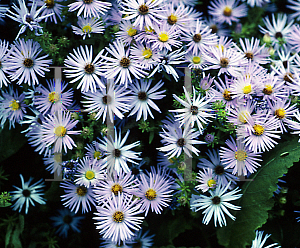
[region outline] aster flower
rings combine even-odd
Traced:
[[[39,81],[36,75],[37,74],[42,77],[46,76],[45,75],[45,71],[50,71],[47,68],[52,61],[51,59],[44,59],[48,57],[47,53],[45,56],[38,57],[41,52],[43,51],[38,42],[34,41],[30,39],[26,41],[23,39],[19,39],[18,41],[14,41],[13,49],[12,50],[7,58],[6,65],[7,63],[7,71],[11,80],[18,80],[17,84],[27,83],[29,86],[32,85],[39,84]]]
[[[96,204],[94,198],[95,196],[92,188],[90,187],[88,188],[82,185],[81,186],[74,184],[71,182],[65,181],[67,182],[62,182],[60,183],[60,187],[64,188],[64,190],[65,194],[61,196],[63,203],[64,206],[67,207],[76,213],[78,212],[80,207],[82,208],[82,213],[88,212],[91,211],[91,204],[95,206],[96,206]]]
[[[163,1],[163,0],[124,0],[121,6],[123,10],[122,9],[121,13],[127,16],[122,19],[129,20],[135,19],[134,20],[133,26],[137,27],[138,25],[140,30],[145,26],[149,27],[153,27],[154,23],[160,24],[161,20],[164,19],[164,16],[160,14],[165,11],[162,7]]]
[[[216,47],[211,45],[210,49],[210,53],[208,55],[207,53],[203,54],[204,59],[207,61],[207,65],[208,65],[204,70],[216,69],[220,69],[218,75],[219,76],[223,73],[225,73],[234,77],[238,77],[239,76],[241,71],[243,71],[243,66],[246,66],[247,62],[247,61],[243,54],[239,52],[234,49],[228,48],[223,48],[220,46]]]
[[[226,166],[225,169],[229,168],[233,168],[232,174],[233,172],[234,176],[236,174],[239,176],[243,175],[246,176],[248,171],[251,174],[255,172],[257,167],[261,166],[260,165],[257,161],[263,161],[257,157],[261,157],[261,153],[255,153],[248,148],[248,147],[243,144],[241,140],[237,140],[235,141],[230,135],[230,139],[227,139],[225,143],[228,147],[221,147],[220,150],[220,156],[222,163]]]
[[[99,18],[101,16],[99,15],[104,15],[110,8],[113,5],[110,3],[97,0],[77,0],[77,1],[68,5],[69,8],[69,12],[71,12],[75,11],[79,9],[77,16],[79,16],[83,11],[84,18],[89,17],[95,17]]]
[[[275,116],[271,116],[271,112],[269,110],[266,114],[249,116],[247,118],[247,122],[246,126],[238,127],[237,132],[238,139],[244,139],[243,143],[249,147],[249,149],[255,152],[263,152],[273,148],[277,143],[273,138],[280,139],[280,136],[275,133],[280,133],[280,131],[276,131],[277,128],[279,128],[279,123]]]
[[[209,46],[213,46],[217,45],[218,39],[217,35],[210,33],[213,31],[208,27],[210,26],[205,25],[198,19],[196,23],[195,27],[190,28],[188,32],[184,32],[182,40],[187,42],[187,52],[192,51],[194,54],[199,52],[203,53],[207,51],[205,50],[208,50]]]
[[[161,215],[162,207],[166,207],[169,205],[168,202],[171,202],[172,192],[173,180],[171,180],[169,176],[164,169],[163,171],[158,167],[157,173],[154,167],[151,167],[151,172],[147,175],[143,174],[140,176],[140,180],[139,189],[136,193],[137,196],[140,197],[139,203],[143,204],[141,207],[145,213],[146,217],[151,206],[151,211]]]
[[[209,105],[209,103],[212,99],[213,98],[206,99],[208,98],[204,97],[201,98],[201,94],[196,95],[196,92],[194,86],[193,89],[193,97],[192,101],[188,92],[187,92],[185,87],[183,87],[185,93],[186,101],[184,101],[178,97],[174,94],[173,95],[174,98],[186,108],[182,109],[170,110],[170,112],[176,112],[180,114],[174,116],[180,121],[180,126],[184,125],[186,123],[191,123],[191,127],[194,127],[194,123],[197,122],[198,127],[201,133],[204,128],[202,124],[202,123],[206,124],[211,121],[209,118],[214,118],[214,114],[213,111]]]
[[[77,179],[75,179],[74,183],[79,185],[83,185],[88,188],[91,186],[95,186],[99,184],[100,180],[106,179],[105,178],[105,173],[103,169],[103,166],[96,158],[92,160],[87,157],[84,157],[84,158],[80,160],[80,164],[76,168],[76,172],[75,177],[77,177]]]
[[[47,8],[43,8],[41,15],[42,16],[46,15],[47,16],[44,20],[46,23],[48,19],[48,17],[50,21],[55,23],[56,25],[57,23],[56,15],[61,22],[62,20],[62,9],[64,6],[58,3],[65,1],[63,0],[38,0],[37,2],[37,6],[44,6],[45,3],[46,7]],[[36,0],[30,0],[33,2],[28,4],[30,5],[28,6],[33,5],[33,4]]]
[[[69,89],[68,91],[64,92],[62,92],[66,89],[67,85],[64,82],[59,79],[55,82],[54,79],[50,80],[51,81],[46,80],[48,86],[47,88],[42,85],[39,86],[37,90],[42,93],[37,96],[35,96],[34,103],[35,107],[43,114],[47,114],[49,110],[52,115],[56,112],[66,108],[72,105],[72,102],[73,90]],[[61,84],[61,89],[55,89],[56,84]]]
[[[195,187],[196,190],[200,190],[203,192],[205,192],[211,189],[215,189],[217,185],[217,180],[215,175],[213,175],[213,170],[210,168],[206,168],[208,169],[203,169],[203,171],[199,171],[197,177],[196,176],[196,181],[200,183],[200,184]]]
[[[42,125],[43,139],[47,146],[54,144],[54,152],[62,152],[62,148],[63,146],[65,152],[67,152],[67,148],[70,149],[77,146],[76,145],[69,135],[72,134],[78,134],[81,132],[79,131],[71,131],[71,130],[78,122],[78,120],[71,120],[71,117],[69,112],[62,112],[64,113],[58,112],[58,115],[48,115],[45,119],[45,120]]]
[[[275,16],[276,15],[272,14],[272,25],[268,17],[263,18],[264,25],[265,23],[266,28],[262,28],[259,24],[260,32],[264,34],[269,34],[270,37],[272,42],[272,45],[275,45],[275,49],[279,48],[278,42],[282,43],[287,36],[287,34],[291,31],[291,27],[293,23],[292,19],[288,24],[287,21],[287,15],[285,14],[278,14],[277,19],[276,21]],[[282,41],[277,40],[280,38]]]
[[[9,122],[9,129],[10,129],[12,125],[13,129],[15,126],[15,122],[19,123],[23,119],[25,112],[26,114],[26,109],[24,109],[28,106],[24,103],[25,95],[23,92],[20,96],[17,89],[15,92],[11,86],[10,86],[7,93],[7,91],[1,91],[3,97],[0,101],[0,113],[1,127],[5,123],[8,118]]]
[[[99,205],[97,208],[96,217],[92,218],[96,220],[96,229],[100,229],[100,234],[103,234],[103,238],[110,239],[114,242],[120,244],[120,241],[130,240],[134,235],[133,230],[138,230],[141,228],[141,224],[144,218],[145,217],[136,215],[143,213],[140,208],[140,204],[136,204],[138,199],[132,200],[133,196],[129,197],[119,194],[117,198],[113,193],[112,198],[108,198],[106,202],[100,207]]]
[[[95,195],[96,195],[95,199],[101,204],[107,200],[107,199],[112,197],[112,192],[117,198],[119,194],[122,195],[128,196],[128,197],[135,194],[139,183],[138,179],[134,179],[134,175],[130,172],[126,173],[124,173],[121,168],[120,171],[119,176],[115,171],[111,174],[108,174],[106,180],[101,180],[98,184],[94,189]]]
[[[208,6],[208,14],[212,15],[217,21],[221,23],[225,22],[229,24],[230,25],[232,25],[232,22],[238,22],[240,17],[245,17],[247,14],[247,8],[245,4],[242,4],[238,6],[239,2],[239,0],[216,0],[212,2],[211,3],[212,6]]]
[[[50,16],[54,15],[54,13],[52,13],[45,15],[44,14],[39,17],[38,17],[46,7],[46,5],[44,5],[40,8],[37,11],[37,1],[35,0],[33,1],[30,12],[29,12],[27,8],[24,0],[18,0],[19,7],[18,8],[14,2],[12,8],[17,12],[15,13],[13,12],[8,9],[7,12],[8,12],[12,15],[10,15],[6,13],[6,15],[15,21],[20,23],[21,28],[20,29],[15,39],[18,39],[19,35],[24,33],[27,27],[32,31],[35,30],[35,35],[40,35],[39,32],[40,30],[42,33],[42,28],[39,24],[40,21]]]
[[[105,89],[101,88],[96,90],[96,92],[91,92],[83,93],[83,97],[88,101],[82,101],[87,112],[95,112],[96,114],[95,119],[98,120],[102,115],[103,119],[103,124],[106,119],[107,114],[112,123],[114,119],[114,114],[121,119],[125,116],[120,112],[126,112],[130,110],[131,97],[127,94],[131,93],[123,86],[119,85],[114,85],[113,83],[109,83]]]
[[[205,154],[209,157],[210,161],[205,158],[203,158],[199,159],[199,163],[197,165],[198,168],[203,168],[201,169],[209,168],[213,170],[213,174],[216,179],[217,185],[220,185],[220,187],[228,185],[230,181],[233,181],[233,183],[237,183],[236,182],[232,180],[239,180],[233,175],[232,174],[232,169],[225,169],[225,163],[224,165],[220,159],[220,157],[219,150],[207,150],[209,151]]]
[[[228,208],[234,210],[239,210],[242,208],[229,203],[229,201],[237,200],[242,197],[242,194],[235,194],[241,191],[238,187],[231,191],[226,192],[230,186],[230,182],[222,187],[220,185],[213,191],[209,191],[210,196],[202,195],[191,204],[191,208],[196,208],[196,212],[202,209],[206,209],[203,211],[204,217],[202,222],[207,225],[210,221],[213,215],[214,217],[214,224],[217,228],[217,220],[221,228],[224,224],[226,227],[226,219],[224,215],[224,211],[233,221],[236,218],[226,209]]]
[[[25,203],[25,214],[29,213],[28,212],[29,206],[31,202],[31,205],[35,206],[34,201],[40,204],[46,204],[45,200],[43,198],[44,193],[42,188],[45,186],[43,182],[42,183],[43,179],[41,179],[37,182],[31,185],[30,184],[34,178],[30,177],[29,181],[25,182],[23,177],[21,173],[20,175],[22,186],[21,188],[14,186],[12,186],[18,190],[10,192],[11,196],[12,196],[11,200],[13,201],[17,200],[12,207],[14,211],[18,210],[18,208],[20,213]]]
[[[128,82],[132,82],[130,72],[135,78],[139,79],[147,74],[144,69],[129,53],[130,50],[128,48],[125,52],[124,44],[120,40],[116,40],[113,44],[109,44],[109,48],[105,49],[113,56],[108,58],[107,54],[101,57],[106,60],[103,66],[103,70],[106,70],[105,77],[109,79],[112,79],[116,77],[115,82],[119,82],[121,84],[125,84],[125,87],[127,87]]]
[[[130,130],[127,131],[125,136],[124,137],[121,142],[121,129],[118,136],[117,131],[115,128],[115,130],[114,141],[110,135],[110,138],[104,137],[104,141],[100,139],[100,143],[99,146],[102,150],[106,150],[107,152],[106,156],[107,155],[106,159],[107,159],[108,170],[110,171],[114,169],[116,170],[118,175],[121,171],[121,167],[125,173],[128,173],[130,170],[126,162],[130,162],[134,164],[138,164],[135,160],[140,160],[142,159],[137,156],[141,153],[129,150],[139,145],[140,143],[141,142],[137,141],[129,145],[124,145],[129,135],[130,131]]]
[[[87,45],[85,49],[81,46],[76,49],[78,50],[73,49],[74,55],[71,53],[67,57],[64,62],[67,69],[64,70],[67,78],[75,78],[68,83],[73,83],[77,81],[81,80],[77,87],[78,90],[80,87],[82,92],[86,92],[90,90],[95,93],[97,85],[101,88],[105,88],[104,84],[99,77],[103,75],[100,67],[102,63],[101,57],[103,52],[103,50],[96,56],[94,60],[92,60],[93,49],[91,45],[89,52]]]
[[[86,18],[80,17],[79,15],[77,25],[78,23],[79,28],[75,26],[71,25],[72,29],[75,34],[83,36],[83,40],[85,40],[87,34],[89,38],[91,37],[91,33],[95,33],[102,34],[104,30],[104,26],[103,28],[104,23],[99,19],[94,17],[90,18],[91,17]]]
[[[56,233],[64,238],[67,238],[69,230],[71,230],[75,232],[80,233],[80,229],[79,228],[81,220],[85,218],[84,216],[76,216],[74,212],[69,211],[69,210],[65,208],[63,209],[59,209],[58,211],[58,215],[52,216],[50,218],[53,222],[53,226],[58,228],[56,231]]]
[[[7,67],[6,61],[6,57],[7,55],[9,42],[7,42],[4,40],[0,40],[0,88],[2,88],[2,85],[7,86],[10,82],[7,78],[5,74]]]
[[[198,156],[198,154],[201,152],[196,148],[191,145],[198,144],[205,144],[205,142],[199,141],[195,139],[200,135],[200,132],[193,129],[188,125],[183,129],[179,127],[179,123],[178,121],[178,125],[174,126],[174,130],[171,126],[165,125],[165,127],[170,130],[166,131],[163,127],[163,131],[158,134],[164,139],[160,142],[162,142],[164,146],[159,148],[156,148],[160,151],[167,152],[166,156],[169,156],[169,158],[175,156],[179,157],[181,155],[182,151],[190,157],[192,157],[190,151]]]
[[[263,248],[263,244],[264,245],[266,241],[266,240],[272,235],[268,234],[267,235],[263,238],[263,234],[265,232],[261,231],[256,231],[256,236],[254,240],[253,239],[251,248]],[[278,244],[276,243],[272,244],[264,247],[265,248],[271,248],[271,247],[275,248],[279,248],[282,246],[275,246]],[[262,241],[262,238],[264,239]]]
[[[131,102],[131,108],[133,108],[130,113],[129,116],[133,115],[137,113],[136,121],[138,121],[141,117],[143,113],[144,120],[147,120],[147,115],[149,112],[149,114],[154,120],[154,117],[149,107],[150,106],[151,107],[160,113],[161,113],[160,109],[157,106],[152,100],[157,100],[161,99],[166,96],[161,94],[167,90],[164,90],[156,92],[158,89],[162,87],[164,83],[163,83],[161,79],[153,88],[149,88],[152,82],[151,78],[148,82],[144,80],[140,80],[140,83],[136,80],[128,87],[132,90],[133,98]]]
[[[178,32],[176,31],[175,26],[171,26],[171,27],[167,25],[167,22],[164,22],[160,25],[154,24],[153,29],[156,31],[150,34],[149,33],[148,39],[150,43],[152,43],[153,48],[158,48],[161,50],[166,49],[170,51],[172,51],[172,47],[174,47],[178,48],[181,46],[181,42],[177,40],[178,36]]]

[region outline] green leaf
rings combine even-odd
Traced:
[[[254,180],[252,181],[248,181],[243,185],[242,190],[243,196],[234,204],[241,207],[241,211],[235,211],[236,221],[229,221],[228,226],[219,229],[217,233],[219,244],[232,248],[241,248],[251,244],[253,239],[255,238],[255,231],[263,225],[268,220],[268,211],[271,210],[274,204],[274,200],[272,199],[273,193],[277,188],[278,178],[282,177],[294,163],[299,161],[300,153],[300,147],[298,143],[298,137],[291,137],[288,141],[278,144],[275,148],[264,154],[261,168],[249,178]],[[281,156],[281,154],[285,154],[285,156]]]

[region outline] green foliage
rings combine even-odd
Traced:
[[[263,225],[268,220],[268,211],[271,210],[274,204],[273,193],[277,188],[276,183],[278,182],[278,178],[282,177],[294,163],[298,161],[300,156],[300,147],[298,143],[298,137],[292,137],[287,141],[279,144],[273,149],[264,155],[263,160],[264,162],[259,170],[250,177],[254,181],[247,181],[242,187],[243,196],[234,204],[241,206],[241,210],[236,212],[236,221],[230,221],[227,226],[220,229],[217,232],[219,243],[226,247],[235,248],[240,248],[250,244],[255,237],[255,231]]]

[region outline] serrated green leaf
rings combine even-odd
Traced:
[[[243,185],[242,190],[243,195],[235,204],[242,207],[240,211],[235,211],[236,221],[230,221],[227,226],[218,230],[217,233],[219,244],[232,248],[241,248],[251,244],[252,241],[255,237],[255,231],[263,225],[268,220],[268,211],[274,206],[274,200],[272,199],[273,193],[277,188],[276,184],[279,178],[283,176],[293,164],[295,162],[299,161],[300,153],[300,147],[298,143],[298,137],[293,137],[288,141],[278,144],[275,148],[263,155],[263,163],[260,169],[249,178],[254,180],[252,181],[248,181]],[[288,152],[289,154],[283,157],[279,156],[282,154]]]

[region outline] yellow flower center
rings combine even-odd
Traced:
[[[254,132],[254,134],[258,136],[262,135],[264,132],[264,127],[262,125],[256,124],[253,126]]]
[[[90,171],[86,171],[85,175],[86,179],[91,180],[94,178],[95,178],[95,173],[94,172],[89,170]]]
[[[228,6],[226,6],[223,11],[223,15],[228,17],[231,16],[232,12],[232,9]]]
[[[120,211],[116,211],[113,215],[113,219],[114,221],[119,223],[123,221],[124,219],[124,214]]]
[[[239,115],[238,116],[239,121],[243,123],[246,123],[247,121],[247,117],[251,115],[250,114],[248,111],[241,111]]]
[[[57,136],[62,137],[64,137],[67,131],[65,127],[63,126],[59,126],[57,127],[56,127],[54,132]]]
[[[198,56],[194,56],[192,60],[194,64],[199,64],[201,60],[202,59]]]
[[[88,33],[92,32],[92,29],[89,23],[83,27],[82,30],[84,33]]]
[[[243,93],[246,94],[252,93],[251,92],[252,90],[251,85],[246,85],[243,89]]]
[[[50,94],[49,92],[48,98],[49,102],[54,103],[56,103],[59,99],[59,94],[55,92],[51,92]]]
[[[148,59],[152,57],[152,50],[149,48],[144,48],[142,52],[142,56],[143,55],[145,59]]]
[[[213,179],[211,179],[207,181],[207,185],[211,188],[215,187],[216,183],[217,182]]]
[[[136,35],[137,31],[137,29],[135,29],[132,27],[131,27],[127,30],[127,34],[132,37],[132,36]]]
[[[111,189],[111,190],[117,197],[118,193],[118,192],[122,193],[122,188],[123,190],[122,186],[117,183],[113,185]]]
[[[176,23],[177,21],[177,16],[172,13],[170,16],[169,15],[167,20],[170,25],[172,25]]]
[[[93,158],[97,158],[99,161],[101,154],[102,156],[101,152],[97,151],[95,151],[93,156],[95,157]]]
[[[158,37],[160,41],[165,42],[167,42],[169,38],[168,34],[164,32],[161,32]]]
[[[19,102],[15,101],[17,100],[12,100],[10,105],[8,106],[11,107],[12,110],[15,111],[20,109],[20,105]]]
[[[239,150],[235,152],[235,159],[239,161],[244,161],[247,157],[247,153],[243,150]]]
[[[272,86],[267,84],[267,86],[266,84],[264,90],[263,88],[263,93],[267,95],[271,95],[273,92],[273,87]]]
[[[285,118],[285,110],[282,108],[280,108],[276,110],[275,111],[276,118],[277,116],[280,120],[281,119]]]
[[[152,200],[154,200],[157,196],[156,191],[152,189],[149,189],[145,194],[146,198],[151,201]]]

